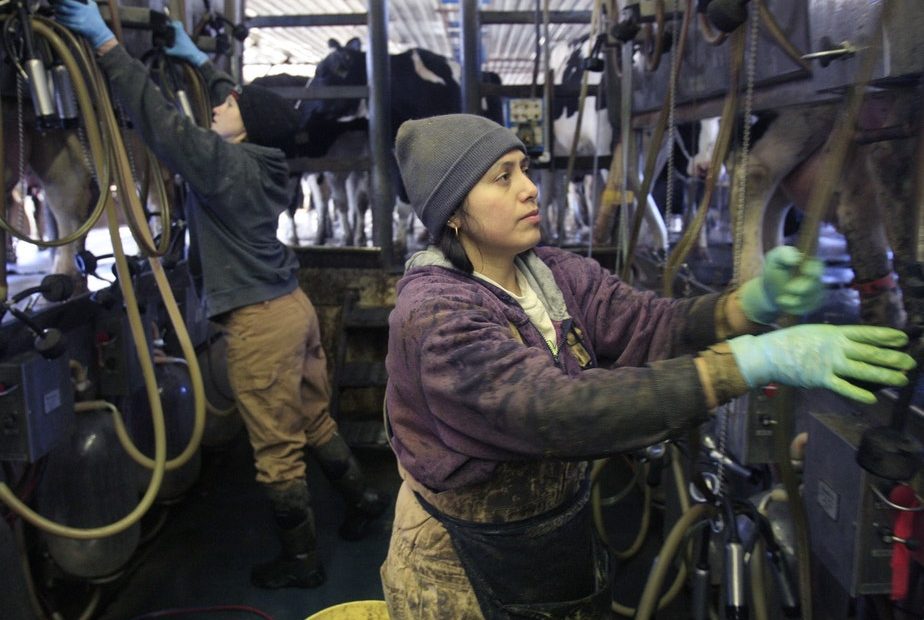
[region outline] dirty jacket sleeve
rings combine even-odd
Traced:
[[[716,305],[725,297],[721,294],[707,294],[689,298],[661,298],[653,292],[634,288],[606,270],[597,262],[558,248],[536,248],[536,254],[549,265],[573,315],[587,332],[598,359],[621,366],[637,366],[653,361],[698,352],[717,341],[716,324]]]
[[[135,130],[150,149],[172,172],[180,174],[197,192],[204,196],[219,194],[235,183],[250,164],[246,155],[208,128],[202,128],[177,110],[163,95],[158,86],[150,80],[147,68],[139,61],[130,56],[123,46],[118,45],[98,59],[110,82],[120,103],[129,113]],[[213,101],[219,100],[231,90],[234,82],[206,63],[204,69]]]
[[[604,348],[616,348],[625,342],[630,350],[621,357],[626,365],[614,369],[592,368],[573,374],[566,373],[545,347],[525,345],[511,333],[512,310],[486,287],[448,270],[433,269],[428,275],[406,278],[390,320],[388,410],[394,429],[394,448],[402,464],[418,480],[437,492],[486,480],[499,462],[542,458],[583,459],[640,448],[663,440],[708,418],[706,400],[691,355],[645,363],[648,358],[665,358],[675,333],[669,325],[670,304],[656,307],[653,316],[629,317],[654,302],[645,296],[637,300],[629,291],[605,289],[610,283],[595,279],[564,293],[584,305],[572,309],[576,319],[581,316],[603,340]],[[600,305],[614,294],[624,296],[626,321],[618,327],[606,326]],[[559,282],[580,282],[586,273],[565,274],[554,263],[550,264]]]

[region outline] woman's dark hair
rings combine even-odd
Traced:
[[[459,239],[458,235],[453,228],[449,226],[448,223],[444,226],[436,243],[444,255],[456,269],[471,275],[474,271],[474,267]],[[461,226],[468,223],[467,216],[463,208],[459,208],[455,213]],[[527,250],[517,255],[524,258],[529,254],[530,250]]]
[[[437,244],[445,256],[455,268],[468,274],[474,273],[474,267],[463,247],[455,230],[446,223],[441,230]],[[464,224],[467,220],[466,215],[463,209],[459,208],[456,212],[460,224]]]

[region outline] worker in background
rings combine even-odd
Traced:
[[[913,358],[893,348],[907,344],[903,331],[867,326],[801,325],[760,334],[782,312],[801,316],[822,301],[821,264],[812,259],[799,271],[802,255],[792,246],[770,251],[763,274],[735,289],[694,298],[670,299],[633,288],[589,258],[554,247],[541,247],[537,189],[527,174],[529,162],[524,146],[511,131],[479,116],[457,114],[404,122],[397,135],[396,156],[413,208],[430,233],[433,245],[409,259],[390,320],[386,406],[390,439],[402,477],[389,552],[381,571],[385,597],[393,619],[609,618],[610,600],[604,548],[593,540],[589,502],[588,460],[634,450],[677,436],[707,420],[713,408],[770,381],[807,388],[826,388],[862,402],[874,402],[874,395],[853,382],[864,381],[896,386],[905,384]]]
[[[178,21],[173,23],[177,41],[166,53],[189,62],[203,72],[214,105],[211,129],[202,129],[172,106],[149,78],[145,66],[133,58],[117,42],[92,1],[56,0],[55,13],[58,22],[89,40],[116,95],[145,143],[173,172],[181,175],[191,188],[185,210],[190,232],[189,268],[203,296],[207,317],[222,324],[227,342],[228,376],[253,449],[257,480],[265,489],[271,502],[282,548],[278,558],[253,568],[252,583],[261,588],[317,587],[326,577],[317,555],[316,530],[306,478],[306,445],[315,454],[324,471],[346,499],[346,516],[339,535],[350,540],[363,537],[371,520],[382,514],[389,504],[387,498],[368,486],[357,462],[329,414],[330,386],[316,311],[298,283],[298,263],[293,252],[276,238],[277,218],[288,203],[288,167],[282,147],[293,147],[299,120],[290,102],[257,85],[238,87],[194,45]]]

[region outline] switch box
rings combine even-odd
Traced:
[[[869,485],[882,483],[856,463],[856,451],[863,433],[870,426],[869,422],[856,415],[829,412],[813,405],[808,417],[809,448],[806,452],[804,471],[804,498],[812,542],[812,552],[847,593],[852,597],[863,595],[889,593],[891,586],[891,543],[884,541],[882,531],[892,526],[892,510],[875,496]]]
[[[50,360],[30,352],[0,363],[0,460],[33,462],[45,455],[71,426],[74,419],[74,400],[67,355]]]
[[[543,99],[539,98],[513,98],[505,101],[505,119],[507,127],[513,130],[526,147],[528,155],[535,156],[541,154],[545,151],[545,143],[543,127],[544,111]]]
[[[728,421],[727,448],[739,462],[745,465],[752,465],[776,462],[775,445],[775,433],[779,429],[778,392],[776,386],[770,386],[749,391],[747,395],[735,400],[729,405],[730,413]],[[791,429],[781,429],[787,436],[791,434]]]
[[[95,323],[95,329],[98,387],[99,394],[104,397],[116,397],[129,396],[136,386],[143,384],[143,376],[141,370],[127,317],[122,314],[102,318]],[[151,346],[149,335],[149,351]]]

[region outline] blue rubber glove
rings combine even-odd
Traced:
[[[85,3],[74,0],[55,0],[53,4],[56,21],[73,32],[86,38],[94,49],[115,37],[104,21],[94,0],[89,0]]]
[[[813,258],[806,260],[801,269],[796,271],[802,259],[802,254],[793,246],[778,246],[767,254],[762,275],[746,282],[739,290],[739,298],[742,310],[750,321],[763,324],[768,324],[774,321],[781,312],[797,316],[806,314],[819,306],[824,296],[824,288],[820,278],[824,268],[822,262]]]
[[[904,373],[916,366],[913,357],[892,348],[907,345],[906,333],[892,328],[856,325],[846,326],[807,324],[779,330],[757,336],[739,336],[728,341],[740,371],[751,388],[774,382],[796,387],[829,389],[843,396],[868,404],[876,402],[875,396],[870,392],[851,383],[850,379],[894,386],[904,386],[908,380]]]
[[[208,60],[208,56],[199,49],[198,49],[184,29],[182,22],[176,20],[172,20],[171,25],[175,33],[174,46],[164,48],[167,55],[185,60],[194,66],[199,67]]]

